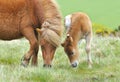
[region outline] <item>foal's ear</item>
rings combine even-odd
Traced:
[[[70,42],[73,42],[73,38],[69,35],[71,34],[67,34],[67,38],[68,38]]]
[[[70,35],[70,42],[73,42],[73,39]]]
[[[71,37],[70,36],[70,34],[67,34],[67,38]]]

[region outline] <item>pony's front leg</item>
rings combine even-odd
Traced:
[[[22,33],[29,41],[30,45],[30,49],[29,50],[24,56],[22,60],[21,66],[22,65],[26,67],[28,65],[31,58],[32,57],[33,57],[32,60],[32,65],[35,65],[36,67],[37,63],[37,56],[39,48],[38,41],[35,35],[34,30],[32,27],[29,27],[22,29]]]
[[[86,48],[87,58],[88,64],[88,68],[92,68],[92,62],[90,50],[91,50],[91,44],[92,34],[91,33],[87,35],[86,38]]]

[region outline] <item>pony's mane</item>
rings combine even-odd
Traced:
[[[59,8],[57,4],[54,0],[40,0],[42,4],[43,5],[41,5],[44,10],[43,9],[44,19],[45,20],[49,18],[57,18],[55,17],[60,18],[61,18],[61,16],[58,8]],[[48,4],[49,4],[49,5],[48,6]],[[52,12],[52,13],[51,14],[51,12]]]
[[[58,19],[54,19],[51,21],[49,21],[49,25],[50,24],[48,28],[44,28],[44,27],[40,30],[43,32],[41,36],[39,37],[43,38],[54,46],[57,47],[60,45],[61,41],[61,35],[62,27],[61,29],[62,26],[60,24],[56,23],[60,21]],[[46,21],[45,20],[45,22],[46,22]],[[47,22],[48,22],[48,21],[47,20]]]
[[[43,15],[44,19],[44,22],[41,24],[45,24],[43,23],[48,22],[49,23],[49,27],[47,28],[42,27],[41,29],[42,31],[42,35],[39,37],[43,38],[54,46],[57,47],[60,45],[62,31],[63,29],[62,28],[61,13],[59,11],[58,7],[55,2],[54,0],[40,0],[42,1],[41,4],[43,10],[44,8],[43,14],[44,12],[44,17]]]

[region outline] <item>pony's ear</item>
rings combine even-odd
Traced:
[[[42,33],[41,29],[37,28],[36,27],[36,31],[40,34]]]
[[[63,43],[61,43],[61,45],[63,48],[65,44]]]
[[[38,28],[36,28],[37,33],[38,32],[40,32],[42,31]]]
[[[42,24],[42,28],[49,28],[50,27],[50,23],[47,21],[46,21]]]

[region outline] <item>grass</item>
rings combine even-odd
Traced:
[[[65,16],[74,12],[83,12],[87,13],[90,17],[93,23],[101,24],[105,26],[109,27],[113,29],[118,27],[120,24],[119,22],[120,18],[120,9],[119,11],[120,5],[119,6],[120,0],[114,0],[116,1],[110,0],[63,0],[65,1],[61,0],[57,0],[57,1],[60,6],[60,8],[62,12],[63,16]]]
[[[79,44],[80,56],[80,63],[78,67],[76,68],[72,68],[69,63],[68,59],[64,52],[62,47],[61,46],[58,48],[53,61],[53,67],[51,68],[44,68],[42,67],[43,63],[43,60],[41,55],[41,51],[39,51],[38,60],[39,58],[39,63],[38,67],[31,67],[30,65],[26,68],[20,66],[22,56],[28,51],[29,47],[29,43],[27,40],[23,39],[19,40],[7,41],[0,41],[0,82],[120,82],[120,45],[120,38],[104,37],[98,37],[94,36],[92,43],[92,47],[91,51],[93,62],[93,67],[94,68],[90,69],[87,68],[86,55],[84,48],[85,44],[84,40],[80,46]],[[120,13],[119,9],[120,7],[120,0],[114,0],[116,1],[108,0],[67,0],[61,1],[63,0],[57,0],[60,6],[61,12],[62,10],[63,17],[71,13],[80,11],[83,12],[87,13],[90,17],[93,23],[103,25],[107,27],[113,28],[117,28],[118,25],[119,27]]]
[[[85,45],[85,44],[84,40],[80,46],[79,44],[80,56],[80,63],[78,67],[76,68],[72,68],[69,63],[68,59],[64,52],[62,47],[60,47],[58,48],[53,61],[53,67],[51,68],[42,68],[43,62],[40,50],[39,53],[39,63],[38,67],[31,67],[30,65],[26,68],[20,66],[20,59],[29,48],[29,43],[25,39],[19,40],[9,41],[11,42],[5,41],[0,41],[0,82],[119,82],[120,72],[120,50],[119,43],[120,45],[120,39],[118,38],[107,37],[107,38],[100,37],[96,37],[94,36],[92,43],[92,50],[91,52],[94,64],[92,69],[88,69],[86,59],[86,54],[84,49]]]

